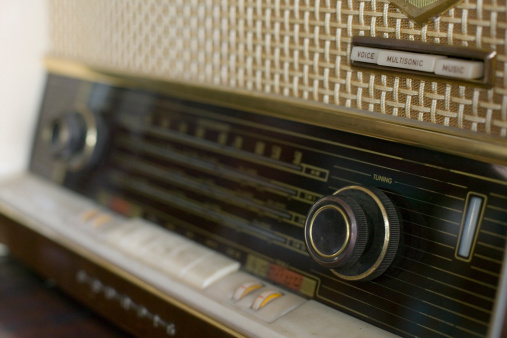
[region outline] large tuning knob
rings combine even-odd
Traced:
[[[305,231],[305,242],[310,255],[318,264],[332,269],[333,273],[345,280],[371,280],[381,275],[391,264],[398,249],[400,238],[400,223],[398,214],[393,203],[383,192],[373,187],[351,186],[339,190],[332,195],[321,198],[312,206],[306,218]]]

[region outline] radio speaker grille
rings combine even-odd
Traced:
[[[174,80],[180,80],[304,99],[428,122],[507,138],[507,80],[503,74],[507,61],[507,23],[505,2],[496,0],[466,0],[422,27],[415,24],[389,1],[381,0],[346,1],[326,0],[119,0],[50,0],[51,18],[51,55],[139,75]],[[406,40],[412,40],[493,50],[497,52],[496,85],[491,89],[481,89],[463,85],[426,81],[409,77],[401,77],[351,69],[349,57],[351,37],[360,35]]]

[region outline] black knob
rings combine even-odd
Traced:
[[[309,254],[318,264],[332,269],[333,273],[345,280],[370,280],[382,275],[391,264],[398,249],[400,237],[400,225],[399,216],[393,203],[382,191],[372,187],[350,186],[339,190],[332,195],[321,198],[312,207],[307,215],[305,227],[305,241]]]
[[[307,229],[305,232],[309,253],[319,264],[331,268],[336,268],[349,266],[356,262],[363,253],[368,239],[368,227],[366,217],[362,209],[358,203],[349,197],[343,196],[326,196],[315,203],[312,207],[307,217]]]

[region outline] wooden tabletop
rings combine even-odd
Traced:
[[[129,336],[61,292],[49,281],[44,280],[7,254],[0,257],[0,337],[22,338],[27,337],[124,337]]]

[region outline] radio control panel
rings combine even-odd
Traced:
[[[507,234],[507,170],[504,166],[485,163],[439,152],[270,115],[268,103],[264,112],[255,112],[226,104],[213,104],[137,89],[50,75],[35,140],[31,166],[33,173],[73,191],[129,220],[119,226],[113,225],[93,208],[81,211],[80,218],[96,229],[103,229],[104,242],[127,254],[134,252],[143,263],[183,279],[192,286],[206,290],[220,290],[224,276],[249,275],[227,286],[233,301],[254,313],[278,306],[296,306],[309,299],[401,336],[449,336],[486,335],[493,322],[501,284]],[[76,111],[87,111],[100,128],[87,127]]]

